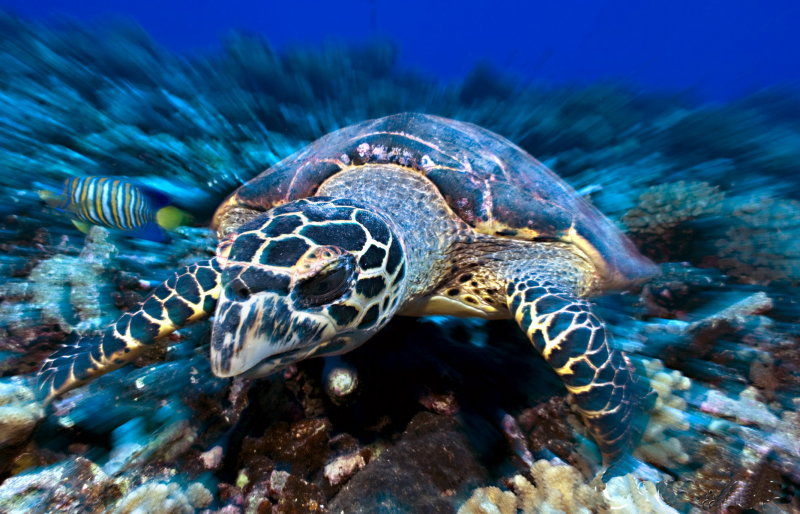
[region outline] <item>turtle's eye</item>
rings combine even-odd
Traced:
[[[242,286],[235,290],[234,289],[234,294],[237,299],[242,300],[246,300],[250,297],[251,293],[249,289],[246,286],[242,285]]]
[[[303,281],[297,286],[298,303],[304,307],[319,306],[328,303],[342,296],[349,287],[354,268],[352,259],[342,259],[323,269],[314,276]]]
[[[230,293],[230,297],[238,301],[244,301],[248,299],[251,295],[251,290],[242,280],[236,279],[231,283],[229,287]]]

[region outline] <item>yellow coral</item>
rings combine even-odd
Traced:
[[[539,460],[530,468],[535,485],[522,475],[515,475],[510,482],[511,492],[494,487],[477,488],[470,499],[459,509],[458,514],[515,514],[519,512],[526,514],[542,513],[579,514],[607,513],[622,514],[672,514],[678,512],[663,501],[652,482],[640,482],[631,474],[611,479],[604,488],[599,476],[588,484],[575,467],[559,463],[554,464],[546,460]]]
[[[588,514],[604,511],[605,501],[597,488],[584,482],[582,475],[576,468],[563,464],[552,464],[546,460],[538,460],[530,469],[536,485],[532,484],[522,475],[517,475],[511,479],[512,492],[504,492],[495,487],[477,489],[469,500],[459,510],[459,514],[488,513],[515,513],[519,511],[524,513],[559,512],[570,514]]]
[[[513,493],[507,491],[503,491],[496,487],[486,487],[476,489],[468,501],[459,508],[458,514],[516,514],[517,510],[516,506],[517,500]]]

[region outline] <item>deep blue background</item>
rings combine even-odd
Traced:
[[[137,20],[161,45],[176,51],[212,50],[227,31],[236,28],[262,34],[278,48],[291,44],[314,44],[325,40],[364,41],[378,36],[395,42],[401,50],[401,63],[447,79],[462,77],[477,60],[485,60],[521,78],[551,82],[590,82],[605,78],[618,79],[649,90],[693,90],[701,98],[726,100],[767,86],[800,85],[800,0],[741,1],[701,0],[677,0],[658,2],[643,0],[554,0],[548,1],[494,0],[483,1],[367,0],[305,1],[241,0],[148,0],[126,1],[90,0],[0,0],[0,5],[32,19],[51,20],[64,13],[79,20],[102,21],[110,15],[121,15]]]

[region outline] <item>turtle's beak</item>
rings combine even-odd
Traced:
[[[212,330],[210,356],[212,371],[216,376],[225,377],[244,375],[250,378],[268,375],[304,358],[313,352],[329,330],[328,324],[321,319],[293,310],[285,296],[264,293],[253,295],[245,300],[230,300],[221,295],[217,308],[217,320]]]

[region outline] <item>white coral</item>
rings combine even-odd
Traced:
[[[629,473],[628,475],[613,478],[607,483],[606,488],[603,492],[603,496],[608,505],[608,512],[616,514],[677,514],[678,511],[666,504],[658,493],[654,484],[648,481],[639,482]]]

